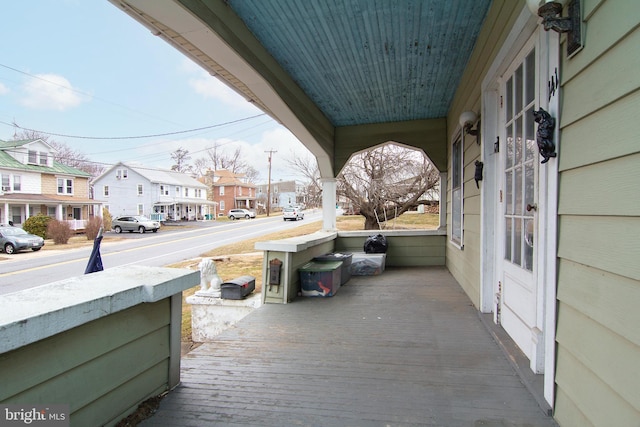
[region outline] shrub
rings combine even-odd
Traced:
[[[97,236],[100,229],[103,225],[103,220],[99,217],[94,216],[87,221],[85,229],[85,233],[88,240],[94,240]]]
[[[47,236],[47,225],[52,219],[51,217],[41,214],[40,214],[30,217],[23,223],[22,228],[29,233],[39,236],[46,240]]]
[[[74,233],[69,224],[65,222],[53,219],[48,223],[47,230],[47,236],[52,239],[53,239],[55,244],[67,244],[70,238]]]
[[[104,208],[103,209],[103,216],[102,216],[104,231],[106,231],[111,230],[112,224],[112,217],[108,209]]]

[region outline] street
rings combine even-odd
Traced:
[[[178,231],[178,226],[165,226],[159,233],[133,234],[125,233],[119,236],[123,240],[111,241],[106,237],[100,246],[104,269],[120,266],[132,265],[163,266],[198,257],[202,254],[214,248],[240,241],[303,225],[321,219],[321,213],[308,211],[303,221],[283,221],[282,215],[274,215],[268,218],[227,222],[211,222],[201,223]],[[10,256],[0,252],[0,294],[11,293],[71,277],[83,275],[91,250],[91,245],[82,248],[55,250],[45,250],[37,252],[24,251]]]

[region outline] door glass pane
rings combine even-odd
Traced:
[[[526,163],[524,168],[525,172],[524,177],[524,206],[530,205],[534,205],[534,180],[535,178],[534,161]],[[523,213],[527,216],[532,216],[535,212],[534,210],[528,211],[525,209]]]
[[[509,78],[509,80],[507,81],[505,93],[506,99],[506,120],[509,121],[512,119],[513,115],[513,78]]]
[[[514,181],[514,186],[513,190],[514,194],[514,213],[517,215],[521,215],[523,211],[523,205],[522,182],[522,167],[518,166],[515,168]]]
[[[512,262],[517,265],[521,265],[521,255],[522,235],[523,231],[522,224],[522,218],[514,218],[513,243],[513,255]]]
[[[525,99],[525,104],[529,105],[528,104],[534,101],[535,95],[535,50],[533,50],[527,57],[525,60]]]
[[[513,165],[514,148],[513,131],[513,127],[514,126],[510,125],[507,128],[507,133],[506,137],[507,141],[506,166],[508,168],[512,167]]]
[[[505,175],[505,203],[506,209],[505,213],[511,216],[514,212],[513,207],[513,171],[507,171]]]
[[[536,155],[536,149],[537,147],[534,135],[534,127],[533,112],[534,108],[533,106],[527,110],[524,115],[524,123],[525,151],[525,160],[535,159]]]
[[[515,107],[516,111],[522,111],[523,107],[523,70],[522,65],[517,68],[515,73],[514,80],[514,87]]]
[[[529,218],[524,221],[525,227],[525,240],[523,262],[523,268],[531,272],[533,268],[533,260],[534,238],[534,223],[533,218]]]
[[[504,258],[509,261],[511,261],[511,257],[512,229],[512,222],[511,218],[507,218],[505,222],[505,243],[504,248],[505,254]]]
[[[514,132],[515,143],[514,146],[515,153],[514,162],[516,165],[520,163],[522,158],[522,149],[523,143],[522,132],[523,134],[522,125],[522,115],[516,121]]]

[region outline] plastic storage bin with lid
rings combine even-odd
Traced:
[[[301,294],[304,296],[327,297],[335,295],[340,286],[342,265],[342,261],[328,262],[314,262],[312,261],[299,268],[301,288]]]
[[[340,286],[344,285],[351,277],[352,253],[330,253],[313,258],[313,262],[333,262],[340,261],[342,262],[341,271],[341,277]]]

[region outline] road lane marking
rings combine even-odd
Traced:
[[[113,252],[101,252],[101,258],[107,258],[114,255],[165,245],[183,241],[191,240],[205,236],[219,234],[229,232],[229,227],[224,230],[217,230],[200,234],[196,236],[192,236],[155,243],[122,250],[116,250]],[[12,272],[0,273],[0,278],[25,273],[36,271],[57,266],[61,266],[78,262],[87,262],[89,255],[85,257],[77,258],[72,260],[62,261],[55,263],[13,271]],[[162,255],[149,258],[144,258],[128,264],[121,264],[121,266],[125,266],[140,263],[140,262],[160,258],[167,255]],[[253,224],[241,226],[244,231],[247,228],[253,229],[262,227],[266,224],[252,223]],[[240,238],[251,233],[242,233],[242,236],[235,236],[215,243],[222,243]],[[196,248],[209,246],[212,244],[208,243],[173,252],[182,252]],[[187,233],[200,230],[187,230],[179,233]]]

